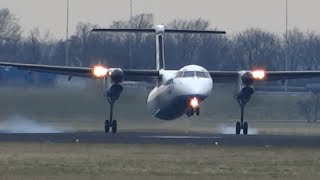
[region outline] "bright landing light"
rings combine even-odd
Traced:
[[[196,108],[199,107],[199,100],[195,97],[190,100],[190,105],[192,108]]]
[[[253,78],[259,80],[263,80],[265,78],[266,74],[264,70],[256,70],[252,71]]]
[[[107,76],[108,72],[108,69],[105,67],[101,65],[96,65],[98,66],[94,66],[92,71],[94,76],[100,78],[100,77],[104,77]]]

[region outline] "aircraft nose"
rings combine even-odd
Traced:
[[[192,80],[188,83],[186,83],[185,88],[188,89],[189,93],[192,94],[203,94],[207,91],[205,91],[205,87],[202,87],[205,85],[200,84],[195,81]]]
[[[180,91],[182,95],[190,95],[207,97],[211,92],[212,90],[212,81],[211,79],[199,78],[187,78],[189,79],[184,79],[184,80],[179,82],[178,84]]]

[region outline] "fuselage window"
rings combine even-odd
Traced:
[[[184,77],[194,77],[195,75],[195,71],[184,71],[183,76]]]

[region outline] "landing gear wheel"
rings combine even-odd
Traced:
[[[196,111],[196,115],[199,116],[200,114],[200,108],[197,108]]]
[[[114,133],[114,135],[117,131],[117,121],[115,120],[113,120],[111,125],[112,129],[112,133]]]
[[[110,126],[110,122],[111,121],[107,120],[105,122],[105,133],[109,133]]]
[[[190,109],[192,108],[188,109],[187,108],[186,114],[189,118],[190,117],[194,115],[194,109]]]
[[[246,122],[244,122],[243,127],[243,134],[246,135],[248,134],[248,123]]]
[[[237,122],[236,125],[236,134],[239,135],[241,130],[241,126],[240,122]]]

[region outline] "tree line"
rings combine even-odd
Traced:
[[[232,35],[210,35],[188,34],[166,34],[165,41],[165,51],[166,67],[169,69],[176,69],[188,64],[196,64],[204,66],[210,70],[235,70],[261,68],[265,68],[268,70],[285,70],[285,65],[286,57],[288,60],[288,70],[316,70],[320,69],[320,34],[313,32],[303,32],[298,29],[290,29],[286,39],[285,36],[255,28],[251,28]],[[69,66],[90,66],[97,63],[102,63],[112,67],[144,69],[155,69],[155,38],[153,34],[133,33],[134,34],[118,33],[94,33],[90,31],[94,28],[99,28],[99,25],[88,23],[79,23],[74,34],[67,40],[55,40],[51,38],[49,33],[41,36],[37,28],[30,31],[26,37],[22,36],[22,29],[16,16],[7,9],[0,9],[0,61],[5,61],[57,65],[66,65],[66,45],[69,49]],[[140,14],[133,17],[131,21],[114,21],[109,28],[154,28],[153,14]],[[210,25],[208,21],[199,18],[194,20],[185,20],[181,19],[173,20],[164,26],[177,29],[210,30]],[[132,62],[130,64],[130,46],[131,48]]]

